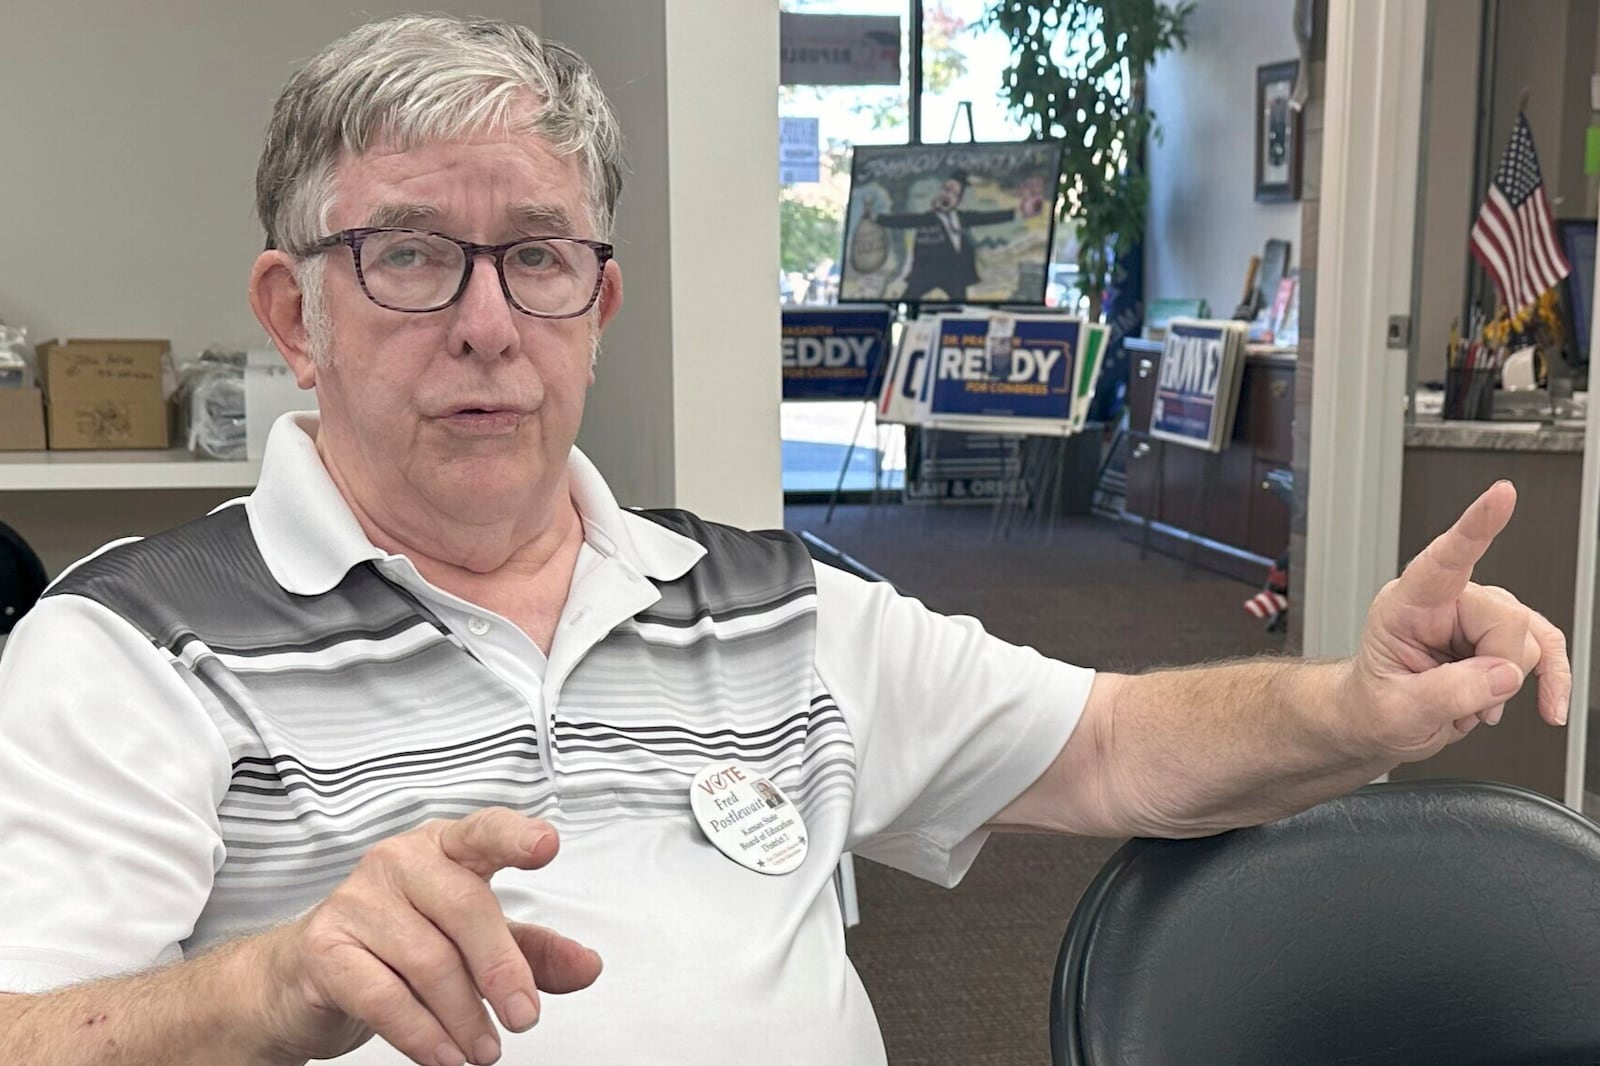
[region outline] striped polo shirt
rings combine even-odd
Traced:
[[[586,538],[548,657],[509,621],[426,583],[405,558],[369,543],[314,451],[315,415],[290,415],[274,427],[257,491],[171,533],[112,546],[69,570],[17,630],[0,665],[0,991],[29,990],[165,962],[303,913],[345,877],[372,843],[422,823],[499,805],[549,820],[562,834],[561,855],[543,871],[502,871],[490,882],[508,917],[551,925],[599,950],[607,968],[594,988],[549,1002],[535,1031],[507,1036],[504,1062],[681,1062],[737,1046],[764,1063],[882,1062],[872,1009],[846,958],[830,873],[844,849],[952,884],[976,855],[986,822],[1048,766],[1075,724],[1093,675],[994,640],[970,619],[943,618],[888,590],[813,563],[793,536],[741,532],[679,512],[626,512],[580,453],[569,468]],[[787,792],[803,816],[810,849],[799,870],[774,878],[734,864],[704,839],[689,810],[689,781],[709,762],[743,761]],[[338,1061],[360,1065],[406,1061],[379,1040]]]

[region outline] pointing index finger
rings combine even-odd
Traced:
[[[1481,494],[1462,514],[1452,527],[1437,537],[1405,569],[1398,582],[1398,591],[1405,601],[1416,606],[1443,606],[1455,601],[1471,580],[1473,569],[1495,538],[1509,522],[1516,505],[1516,492],[1510,481],[1499,481]]]

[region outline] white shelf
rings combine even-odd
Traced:
[[[0,452],[0,491],[162,489],[253,489],[260,472],[261,461],[220,461],[197,458],[182,449],[165,450]]]

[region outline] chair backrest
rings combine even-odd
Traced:
[[[1508,786],[1458,781],[1375,785],[1272,825],[1191,841],[1133,840],[1112,857],[1083,895],[1062,944],[1052,995],[1051,1036],[1055,1066],[1347,1066],[1600,1063],[1600,827],[1543,796]]]
[[[0,635],[8,634],[40,597],[48,584],[45,568],[29,544],[10,525],[0,522]]]

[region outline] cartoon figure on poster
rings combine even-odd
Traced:
[[[1054,224],[1054,192],[1059,186],[1060,146],[1057,142],[1030,142],[1019,144],[974,144],[935,146],[859,146],[854,152],[846,254],[841,278],[840,302],[897,300],[969,303],[1043,303]]]

